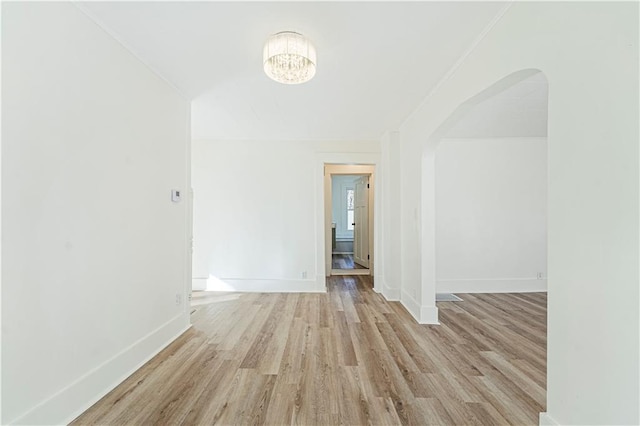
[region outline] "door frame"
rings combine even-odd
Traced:
[[[332,266],[331,234],[332,202],[332,175],[365,175],[369,177],[370,192],[369,193],[369,239],[368,243],[370,259],[369,260],[369,275],[374,276],[374,290],[377,275],[376,262],[376,253],[381,251],[376,249],[377,236],[380,230],[378,223],[379,201],[376,186],[376,164],[345,164],[327,163],[323,162],[322,166],[323,184],[323,218],[322,225],[324,237],[319,251],[323,254],[323,260],[325,272],[325,277],[331,276]]]
[[[371,209],[369,201],[370,197],[370,186],[371,174],[365,175],[355,175],[359,178],[355,181],[354,192],[354,218],[353,222],[354,227],[353,250],[353,262],[363,266],[366,264],[367,271],[371,266],[370,253],[371,249],[370,228],[373,229],[371,222],[373,218],[373,209]],[[358,243],[362,240],[366,241],[366,249],[367,259],[364,259],[364,253],[359,250],[364,245]],[[366,206],[366,212],[360,212],[359,208],[362,200],[366,200],[366,203],[362,206]],[[366,226],[362,227],[360,222],[364,222]],[[365,239],[359,234],[365,234]],[[331,200],[333,203],[333,196]]]

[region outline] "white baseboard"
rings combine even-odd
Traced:
[[[508,293],[531,292],[543,292],[547,291],[547,279],[525,278],[512,278],[510,279],[461,279],[437,280],[436,288],[438,293]]]
[[[383,281],[382,290],[382,294],[385,298],[386,300],[391,301],[400,301],[400,297],[401,293],[399,288],[395,288],[389,287],[387,283]]]
[[[400,301],[407,310],[419,324],[432,324],[439,325],[438,316],[438,309],[434,306],[422,306],[412,297],[404,291],[402,291]]]
[[[206,290],[207,284],[207,278],[193,278],[192,281],[192,291],[202,291]]]
[[[326,292],[325,276],[315,278],[317,279],[239,279],[213,278],[211,277],[207,280],[206,291],[227,291],[246,292],[281,293],[300,292],[304,293],[317,292]]]
[[[49,397],[9,424],[68,424],[118,385],[191,327],[188,316],[180,314],[145,336],[59,391]]]
[[[326,292],[327,290],[326,286],[327,278],[324,274],[320,274],[316,276],[316,285],[315,283],[316,288],[316,292]]]
[[[539,414],[539,425],[542,426],[560,426],[560,424],[547,413],[543,412]]]
[[[402,290],[401,295],[400,301],[401,303],[413,317],[419,323],[420,311],[420,306],[409,294]]]
[[[421,324],[426,324],[439,325],[438,312],[438,308],[435,306],[422,306],[420,310],[420,319],[418,322]]]

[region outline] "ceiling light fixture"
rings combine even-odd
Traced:
[[[312,43],[301,34],[289,31],[285,31],[271,35],[265,44],[263,52],[264,71],[268,76],[274,80],[284,84],[297,84],[307,82],[315,75],[316,69],[316,52]]]

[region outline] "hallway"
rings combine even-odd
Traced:
[[[441,326],[418,325],[399,303],[386,301],[372,290],[369,276],[328,278],[326,294],[276,293],[234,293],[232,297],[212,298],[210,303],[198,304],[192,316],[193,327],[76,420],[73,424],[304,424],[312,425],[347,424],[538,424],[538,413],[545,411],[546,345],[546,294],[458,294],[465,302],[439,302]]]
[[[354,262],[353,254],[340,254],[332,253],[332,269],[368,269],[363,266],[359,264]]]

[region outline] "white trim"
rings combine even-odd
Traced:
[[[381,208],[382,204],[381,185],[377,184],[384,179],[380,164],[380,152],[358,153],[327,153],[321,152],[316,154],[316,213],[315,217],[316,233],[316,266],[318,273],[323,273],[325,277],[330,275],[331,267],[331,228],[325,221],[330,212],[326,212],[325,193],[326,184],[325,165],[335,168],[331,173],[346,174],[371,174],[365,168],[373,166],[373,218],[373,229],[370,233],[373,237],[373,243],[369,245],[372,265],[370,269],[373,275],[378,274],[378,267],[384,265],[384,254],[381,248],[381,241],[383,230]],[[374,291],[378,291],[376,281],[374,279]]]
[[[435,306],[435,295],[437,291],[436,276],[437,278],[435,212],[436,207],[435,186],[435,157],[432,155],[425,155],[424,150],[422,156],[421,177],[421,188],[419,221],[418,226],[420,237],[420,300],[422,305],[431,306]]]
[[[191,125],[186,126],[185,145],[186,152],[185,159],[185,190],[187,194],[185,217],[185,267],[184,294],[182,300],[190,302],[193,282],[193,254],[194,244],[193,221],[193,214],[194,192],[191,180],[192,171],[191,162],[192,153],[191,138]],[[191,307],[189,303],[183,303],[184,314],[188,316],[190,322]],[[191,102],[187,103],[186,123],[191,123]]]
[[[424,324],[439,325],[440,323],[438,317],[438,308],[435,306],[422,306],[420,310],[420,320],[418,321],[420,324]]]
[[[413,317],[419,323],[420,304],[412,297],[402,288],[401,293],[400,301],[401,303]]]
[[[159,327],[120,352],[49,397],[19,417],[8,424],[68,424],[112,390],[191,327],[189,320],[184,314],[180,314]]]
[[[389,301],[400,301],[401,292],[399,288],[395,288],[391,287],[385,282],[383,282],[382,287],[382,294],[388,302]]]
[[[324,274],[323,271],[317,271],[320,272],[316,277],[316,292],[327,292],[326,284],[327,282],[327,278]]]
[[[369,234],[368,247],[369,260],[368,265],[373,273],[375,266],[375,255],[374,244],[376,240],[376,230],[375,226],[376,208],[376,195],[380,193],[380,189],[376,189],[376,164],[343,164],[329,163],[325,162],[323,167],[324,169],[324,197],[325,226],[329,227],[333,208],[333,176],[339,176],[350,175],[356,177],[368,176],[368,181],[371,191],[369,195],[368,221],[369,225],[368,234]],[[326,264],[325,269],[327,276],[332,275],[331,268],[331,233],[329,229],[325,229],[325,260]],[[379,238],[377,243],[380,244]]]
[[[326,292],[325,278],[322,277],[323,284],[319,285],[319,276],[315,279],[247,279],[225,278],[211,278],[207,279],[206,291],[221,291],[275,293],[291,293],[295,292],[306,293],[311,293]]]
[[[539,425],[542,426],[560,426],[560,423],[559,423],[554,419],[546,412],[542,412],[540,413],[539,414]]]
[[[207,278],[193,278],[192,281],[192,286],[191,290],[194,291],[205,291],[207,288]]]
[[[401,297],[400,301],[401,303],[419,324],[430,324],[439,325],[438,316],[438,309],[434,306],[421,306],[413,297],[403,290],[401,293]]]
[[[438,293],[509,293],[532,292],[547,292],[547,279],[525,278],[497,278],[495,279],[461,279],[437,280],[436,287]]]

